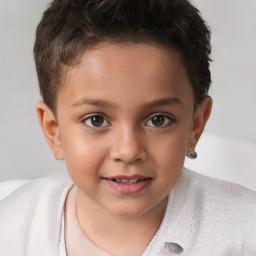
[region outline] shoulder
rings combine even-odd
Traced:
[[[229,252],[228,255],[250,255],[251,251],[256,252],[256,192],[250,190],[239,185],[224,181],[212,178],[184,169],[178,181],[170,194],[168,205],[161,227],[160,235],[163,240],[175,241],[183,247],[185,251],[193,253],[188,255],[221,255],[225,252]]]
[[[61,195],[66,193],[70,187],[72,185],[70,181],[64,179],[52,178],[41,178],[33,180],[27,182],[23,185],[15,189],[17,184],[13,184],[13,182],[8,182],[6,187],[8,190],[11,186],[11,189],[15,191],[0,201],[0,215],[2,218],[6,215],[7,218],[10,212],[17,215],[17,209],[19,209],[19,214],[26,214],[26,212],[30,212],[44,204],[51,204],[55,201],[59,199]]]
[[[0,248],[0,255],[3,251],[13,255],[19,255],[17,251],[22,251],[30,244],[40,246],[40,241],[55,240],[57,239],[56,232],[56,226],[59,225],[67,193],[72,185],[70,181],[66,180],[62,180],[55,178],[40,178],[26,183],[4,199],[0,201],[0,235],[1,239]],[[15,246],[12,246],[12,241],[15,241]]]
[[[220,222],[231,222],[235,220],[241,223],[245,223],[246,225],[251,222],[254,222],[254,227],[256,224],[256,192],[246,188],[240,185],[225,181],[212,178],[184,169],[182,175],[179,187],[177,190],[179,190],[182,184],[186,183],[187,190],[186,191],[186,205],[193,206],[197,212],[201,211],[204,216],[209,216],[217,220],[219,218]]]
[[[200,237],[200,241],[204,241],[205,244],[211,240],[211,244],[215,246],[222,243],[223,248],[230,251],[230,255],[234,255],[236,251],[246,253],[243,255],[250,255],[251,250],[256,254],[256,192],[239,185],[233,183],[212,178],[186,170],[184,170],[184,176],[186,176],[190,182],[186,204],[186,205],[190,206],[186,209],[193,209],[195,218],[200,224],[198,235]],[[232,247],[232,242],[236,245]]]
[[[201,195],[202,200],[206,201],[209,204],[221,204],[237,207],[238,205],[246,207],[248,210],[248,207],[256,210],[256,192],[246,188],[240,185],[226,181],[213,178],[185,169],[183,171],[183,178],[180,179],[185,179],[189,180],[189,187],[188,193],[189,193],[196,197]]]
[[[24,180],[16,181],[18,180],[3,182],[0,183],[1,189],[1,193],[3,198],[0,202],[0,207],[7,205],[5,204],[10,205],[21,202],[24,207],[27,204],[31,204],[32,201],[41,199],[47,197],[53,196],[57,196],[67,187],[71,186],[71,182],[66,179],[52,178],[47,177],[31,180]],[[7,196],[4,194],[8,194]]]

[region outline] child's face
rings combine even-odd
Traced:
[[[198,110],[199,114],[193,112],[194,107],[193,92],[181,58],[176,51],[166,50],[153,45],[145,44],[115,45],[103,44],[85,53],[80,64],[76,67],[69,69],[63,87],[58,93],[57,106],[58,125],[52,120],[50,132],[52,137],[47,139],[56,157],[65,159],[69,173],[75,184],[79,187],[80,199],[88,201],[107,211],[120,216],[139,216],[151,211],[156,207],[165,207],[168,194],[176,182],[182,169],[185,155],[188,147],[194,147],[203,127],[199,127],[200,116],[204,116],[203,111]]]

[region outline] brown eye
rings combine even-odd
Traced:
[[[109,125],[109,124],[105,118],[103,116],[99,115],[93,115],[95,116],[91,116],[87,118],[86,118],[84,122],[86,123],[86,125],[93,127],[104,127]]]
[[[146,122],[146,126],[155,127],[165,127],[169,125],[173,120],[174,122],[173,118],[170,117],[166,115],[162,115],[158,114],[160,115],[156,115],[152,117]]]
[[[157,115],[159,116],[156,116],[152,118],[151,117],[152,123],[155,127],[156,126],[162,126],[163,125],[165,121],[165,117],[161,115]]]
[[[91,122],[93,126],[101,126],[103,124],[104,120],[105,119],[101,116],[94,116],[91,118]]]

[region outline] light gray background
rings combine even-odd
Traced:
[[[48,1],[44,0],[0,0],[0,127],[0,181],[12,178],[26,178],[65,173],[64,163],[55,160],[44,139],[37,121],[35,106],[36,102],[40,99],[32,52],[35,30]],[[212,40],[213,50],[212,57],[214,61],[211,68],[213,84],[210,93],[214,100],[212,116],[206,128],[207,132],[233,136],[249,140],[256,144],[256,74],[256,0],[192,0],[200,10],[210,26],[212,31]]]

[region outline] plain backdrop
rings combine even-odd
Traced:
[[[62,174],[66,173],[64,162],[56,161],[44,139],[37,120],[35,106],[40,99],[32,52],[36,27],[49,1],[43,0],[0,0],[0,180],[5,180],[13,178],[30,178],[56,174]],[[211,68],[213,81],[210,93],[214,101],[212,116],[206,128],[207,132],[241,138],[256,143],[256,44],[256,0],[192,0],[199,9],[211,28],[212,32],[212,56],[213,62]]]

